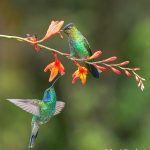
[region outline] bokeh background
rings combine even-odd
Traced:
[[[58,100],[66,101],[66,106],[63,112],[41,127],[36,143],[35,150],[48,150],[52,149],[59,150],[101,150],[110,149],[114,150],[121,149],[125,149],[133,150],[137,148],[142,150],[150,148],[150,102],[149,98],[150,94],[150,84],[149,77],[150,71],[149,67],[150,49],[150,1],[146,0],[106,0],[93,0],[89,1],[73,0],[19,0],[1,0],[0,5],[0,34],[4,34],[24,36],[28,33],[35,34],[40,38],[44,35],[51,20],[64,20],[65,24],[73,22],[87,38],[91,45],[93,51],[101,49],[105,58],[115,55],[119,57],[119,62],[126,60],[131,60],[130,66],[141,67],[140,75],[148,79],[145,83],[146,88],[143,93],[138,89],[134,77],[130,79],[124,75],[118,76],[111,72],[103,73],[100,79],[96,80],[89,75],[87,83],[83,88],[79,80],[75,85],[71,85],[71,75],[76,68],[72,63],[62,57],[59,57],[62,62],[65,66],[66,74],[62,79],[57,82],[56,89]],[[4,99],[9,98],[42,98],[44,90],[50,86],[48,82],[49,73],[44,73],[43,69],[47,64],[53,60],[50,53],[45,50],[36,53],[32,46],[14,40],[4,39],[0,39],[0,133],[0,150],[26,150],[28,143],[31,130],[30,123],[31,119],[31,115],[14,106]],[[59,36],[55,36],[44,43],[50,47],[60,50],[64,52],[68,52],[67,38],[65,35],[63,41]]]

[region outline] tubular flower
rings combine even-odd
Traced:
[[[83,86],[86,82],[86,77],[88,73],[88,70],[86,68],[81,66],[77,63],[76,65],[78,66],[78,70],[75,71],[72,76],[73,80],[72,78],[72,84],[74,84],[79,77],[82,83]]]
[[[48,39],[52,36],[56,34],[59,34],[60,34],[60,35],[62,38],[62,34],[61,36],[60,31],[60,30],[64,23],[64,21],[52,21],[51,24],[50,24],[48,29],[47,32],[43,38],[44,39],[42,39],[39,41],[37,42],[39,43],[44,41]]]
[[[103,54],[102,53],[99,49],[99,51],[96,51],[93,55],[88,58],[83,59],[86,61],[98,58],[99,57]]]
[[[45,67],[44,72],[47,72],[49,69],[51,73],[49,78],[49,82],[50,82],[57,76],[58,72],[61,74],[62,77],[65,73],[64,71],[64,67],[59,60],[56,53],[54,55],[55,61],[51,63]]]

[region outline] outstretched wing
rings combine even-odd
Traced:
[[[21,108],[27,112],[28,112],[36,116],[40,116],[40,111],[39,104],[40,100],[32,99],[6,99],[17,106]]]
[[[65,103],[60,101],[56,101],[56,107],[54,115],[56,115],[60,113],[61,112],[65,105]]]

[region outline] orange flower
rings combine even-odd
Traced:
[[[75,71],[72,76],[73,80],[72,78],[72,84],[74,84],[79,77],[82,83],[83,86],[86,82],[86,77],[88,73],[88,70],[86,68],[81,66],[77,63],[75,64],[78,66],[78,70]]]
[[[46,34],[43,39],[42,38],[39,42],[38,40],[38,43],[42,42],[46,40],[52,36],[56,34],[59,34],[60,34],[60,35],[62,38],[62,34],[61,36],[60,31],[60,30],[64,23],[64,21],[52,21],[51,24],[50,24]]]
[[[57,76],[58,72],[62,75],[64,75],[65,74],[64,69],[64,67],[59,60],[58,61],[57,55],[55,52],[54,55],[55,61],[51,63],[45,67],[44,72],[47,72],[49,69],[51,73],[49,78],[49,82],[50,82]]]

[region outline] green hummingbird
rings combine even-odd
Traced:
[[[76,27],[73,23],[70,23],[66,25],[62,30],[68,37],[68,39],[70,50],[70,55],[71,57],[75,55],[76,53],[79,57],[80,58],[84,58],[82,59],[90,57],[92,54],[92,52],[89,44],[87,40]],[[86,65],[88,69],[95,78],[99,78],[100,74],[100,73],[94,66],[90,64],[86,64]]]
[[[39,126],[46,123],[54,116],[60,113],[64,107],[65,105],[65,103],[60,101],[55,101],[57,100],[55,91],[53,86],[56,81],[58,78],[54,81],[54,82],[50,88],[46,89],[44,93],[43,100],[33,99],[6,99],[11,102],[17,106],[30,113],[33,114],[31,125],[32,127],[31,138],[30,136],[29,146],[27,147],[32,148],[33,148],[38,134]]]

